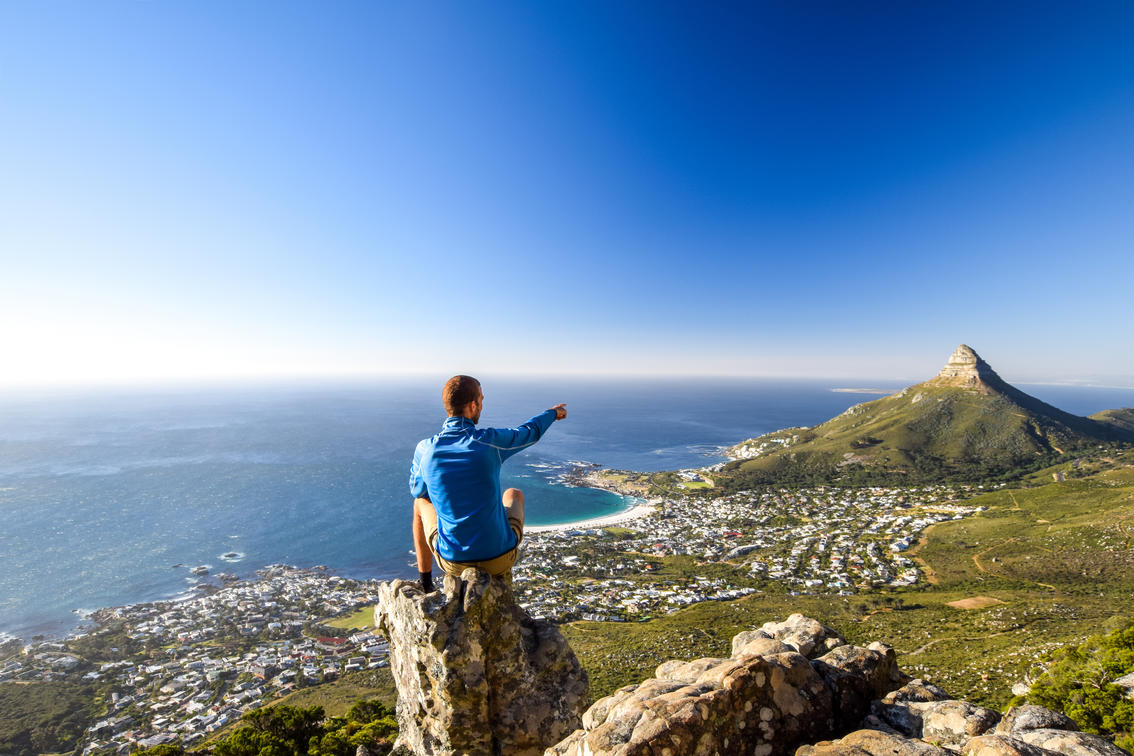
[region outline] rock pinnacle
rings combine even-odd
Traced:
[[[949,385],[968,387],[974,387],[994,382],[1000,382],[1000,378],[986,362],[968,345],[961,344],[954,351],[945,365],[932,382]]]

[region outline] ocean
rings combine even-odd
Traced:
[[[246,577],[267,564],[325,565],[350,578],[412,577],[408,467],[416,441],[435,433],[445,417],[440,405],[440,381],[403,380],[366,383],[19,393],[0,394],[0,633],[23,637],[64,635],[96,608],[177,597],[201,579],[189,573],[197,565]],[[629,505],[618,494],[562,485],[558,479],[572,461],[649,471],[708,465],[721,459],[721,447],[779,428],[817,423],[875,395],[831,391],[847,384],[828,381],[716,380],[485,380],[483,425],[514,426],[555,403],[567,402],[570,417],[554,425],[544,440],[505,463],[503,483],[525,490],[529,524],[553,524],[613,513]],[[1023,386],[1024,390],[1077,415],[1134,404],[1134,390]],[[898,390],[902,385],[874,382],[872,388]]]

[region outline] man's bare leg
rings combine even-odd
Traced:
[[[431,575],[433,563],[433,559],[428,542],[423,517],[433,522],[437,519],[430,499],[420,498],[415,498],[412,522],[412,531],[417,565],[423,590],[430,593],[432,589],[432,582]]]
[[[525,519],[524,498],[523,492],[520,489],[512,488],[504,490],[502,499],[506,514],[509,520],[515,520],[519,522],[521,533],[523,532],[523,527]]]

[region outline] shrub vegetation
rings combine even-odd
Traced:
[[[343,717],[326,717],[321,706],[299,707],[282,705],[255,710],[244,715],[239,727],[212,745],[211,752],[214,756],[353,756],[362,745],[373,755],[389,754],[397,734],[397,725],[392,711],[376,699],[357,702]],[[137,756],[183,756],[182,748],[175,745],[162,745],[137,752]]]
[[[1134,622],[1105,636],[1093,636],[1080,645],[1056,651],[1048,671],[1035,683],[1026,698],[1028,702],[1063,711],[1085,731],[1110,737],[1121,747],[1128,751],[1134,751],[1134,700],[1126,697],[1126,690],[1113,682],[1134,671]]]

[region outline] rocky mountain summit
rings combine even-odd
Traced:
[[[587,707],[587,679],[562,635],[551,625],[533,620],[516,604],[508,582],[469,568],[459,580],[447,576],[443,589],[426,595],[404,580],[383,584],[375,622],[390,639],[390,659],[399,695],[397,711],[401,733],[394,753],[419,755],[670,756],[750,755],[843,756],[1123,756],[1127,753],[1103,738],[1080,732],[1065,715],[1036,706],[1022,706],[1005,714],[951,698],[941,688],[901,673],[892,648],[878,641],[862,648],[848,643],[832,629],[800,614],[735,636],[730,657],[664,661],[652,678],[619,690]]]
[[[943,368],[931,382],[940,385],[947,385],[968,388],[977,387],[990,384],[1000,384],[1004,383],[987,362],[985,362],[969,345],[961,344],[952,354]]]

